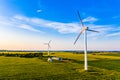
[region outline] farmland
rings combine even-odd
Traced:
[[[55,52],[50,54],[51,56],[55,56],[59,57],[63,59],[64,60],[60,61],[53,60],[53,62],[48,62],[47,59],[48,57],[46,52],[15,52],[9,51],[11,52],[0,52],[0,79],[5,79],[14,80],[18,79],[29,80],[120,80],[120,53],[118,52],[95,52],[88,54],[88,71],[84,71],[84,54],[82,53],[68,52]]]

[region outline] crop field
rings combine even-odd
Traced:
[[[67,52],[56,52],[52,53],[48,57],[46,52],[0,52],[0,80],[120,80],[120,52],[102,52],[96,53],[98,52],[89,53],[88,56],[88,71],[85,71],[84,68],[84,55],[83,53]],[[51,56],[56,56],[62,58],[62,60],[61,61],[55,60],[51,61],[53,62],[49,62],[46,60]]]

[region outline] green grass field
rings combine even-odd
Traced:
[[[63,58],[63,61],[59,61],[47,62],[47,57],[45,54],[42,58],[40,57],[27,58],[23,57],[12,57],[0,56],[0,80],[22,80],[20,79],[25,80],[120,80],[120,53],[114,53],[116,52],[111,53],[107,52],[102,53],[94,53],[88,54],[88,65],[89,65],[88,69],[89,69],[88,71],[84,71],[84,54],[74,54],[71,52],[56,52],[53,54],[50,55],[53,56],[57,56]],[[10,54],[14,54],[13,52],[9,52]],[[25,52],[24,53],[25,55]]]

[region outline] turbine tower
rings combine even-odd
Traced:
[[[92,30],[85,26],[84,25],[81,17],[79,13],[79,10],[77,13],[82,27],[82,29],[76,39],[74,43],[74,45],[75,45],[81,34],[84,32],[84,69],[87,70],[88,70],[88,65],[87,60],[88,62],[87,57],[87,31],[95,32],[99,32],[98,31]]]
[[[47,48],[48,52],[48,56],[50,56],[50,51],[51,45],[50,47],[51,40],[47,43],[43,43],[48,46],[48,50]]]

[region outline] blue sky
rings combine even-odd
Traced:
[[[0,38],[1,36],[0,43],[0,49],[29,50],[47,50],[47,46],[43,44],[49,42],[49,40],[52,40],[51,45],[51,49],[54,50],[83,50],[84,48],[83,39],[83,35],[80,36],[80,38],[75,46],[73,46],[73,44],[77,36],[81,30],[81,26],[78,18],[77,11],[78,9],[80,13],[82,18],[85,25],[86,26],[92,29],[99,31],[101,33],[98,33],[88,32],[88,50],[120,50],[120,4],[119,6],[120,2],[119,0],[90,0],[39,0],[0,0]]]

